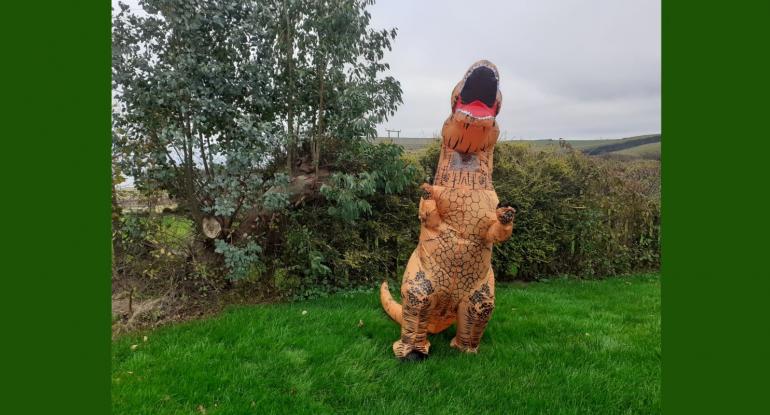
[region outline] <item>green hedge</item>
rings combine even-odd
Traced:
[[[493,264],[498,280],[535,279],[559,275],[570,275],[584,277],[612,275],[659,268],[660,179],[659,162],[647,160],[621,161],[586,156],[568,148],[551,151],[533,150],[528,144],[500,143],[495,150],[494,183],[500,199],[511,202],[517,209],[515,230],[512,239],[494,248]],[[387,277],[399,280],[408,259],[416,245],[419,232],[417,209],[419,198],[418,184],[430,180],[438,160],[439,146],[437,142],[423,151],[406,155],[405,159],[416,168],[415,181],[399,194],[389,195],[377,194],[370,198],[371,212],[354,223],[343,222],[327,216],[322,207],[314,209],[308,207],[297,212],[288,232],[290,241],[295,233],[302,233],[302,243],[288,245],[310,247],[329,265],[330,273],[308,276],[311,260],[289,248],[282,259],[293,271],[280,274],[302,276],[294,287],[311,292],[360,285],[370,286]]]
[[[498,281],[529,280],[559,275],[586,277],[622,274],[659,268],[660,181],[659,162],[648,160],[621,161],[587,156],[568,147],[546,151],[532,149],[529,145],[507,142],[496,145],[494,159],[494,184],[501,201],[508,201],[517,209],[514,233],[509,241],[494,247],[493,264]],[[332,292],[376,285],[385,278],[400,280],[407,261],[417,243],[419,232],[417,213],[421,182],[430,181],[438,159],[439,147],[437,142],[422,151],[404,155],[389,144],[363,146],[363,153],[354,158],[359,164],[348,163],[350,170],[341,172],[353,188],[339,188],[333,194],[345,191],[347,203],[369,206],[355,215],[340,215],[340,199],[320,197],[276,216],[265,234],[258,241],[262,249],[253,253],[259,266],[249,268],[238,286],[250,284],[275,296],[301,298],[314,297]],[[164,264],[164,269],[176,269],[184,274],[175,278],[200,282],[195,285],[228,287],[232,284],[225,278],[227,266],[220,255],[195,253],[194,249],[207,249],[205,244],[199,244],[184,255],[162,256],[165,262],[179,261],[178,265]],[[399,178],[398,191],[353,192],[365,180],[378,189],[393,185],[385,176],[359,174],[366,170],[380,171],[383,157],[401,157],[404,176]],[[158,237],[136,238],[138,242],[152,240],[152,255],[142,255],[131,248],[133,269],[146,271],[158,259]],[[126,225],[124,232],[134,229]],[[165,250],[177,254],[178,249]]]
[[[534,279],[557,275],[596,276],[620,274],[641,270],[657,269],[659,264],[660,184],[659,162],[648,160],[621,161],[587,156],[568,147],[552,151],[533,150],[530,145],[504,141],[495,147],[493,181],[500,200],[509,202],[517,209],[514,233],[510,240],[494,248],[493,264],[498,280]],[[439,146],[437,141],[415,160],[430,174],[438,161]]]
[[[660,180],[659,163],[655,161],[621,161],[588,157],[578,152],[567,149],[555,152],[535,152],[523,145],[506,143],[496,147],[495,158],[494,183],[500,199],[510,201],[517,207],[516,226],[513,238],[496,248],[493,262],[498,276],[507,279],[517,277],[530,279],[545,276],[566,274],[584,276],[621,274],[639,270],[659,268]]]

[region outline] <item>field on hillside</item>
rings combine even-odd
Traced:
[[[399,337],[399,327],[383,314],[375,291],[294,303],[232,308],[218,317],[121,337],[112,344],[112,406],[115,414],[137,414],[350,413],[399,414],[412,413],[603,414],[660,413],[660,281],[656,274],[598,280],[557,279],[525,285],[499,285],[497,291],[497,306],[477,355],[464,355],[448,347],[455,329],[431,336],[431,357],[422,363],[400,363],[392,357],[391,344]]]
[[[649,158],[660,158],[661,150],[661,142],[655,143],[650,143],[637,146],[613,152],[611,154],[634,156],[632,157]]]
[[[563,140],[573,148],[588,153],[586,154],[636,159],[636,158],[660,160],[660,134],[647,135],[615,139],[579,140]],[[385,138],[379,137],[374,142],[389,142],[403,146],[406,151],[415,151],[427,147],[435,138]],[[561,145],[559,140],[549,139],[542,139],[538,140],[504,140],[500,142],[527,143],[535,149],[547,151],[560,149]]]
[[[616,141],[618,140],[564,140],[568,143],[575,149],[582,150]],[[552,149],[559,148],[559,140],[548,139],[544,140],[511,140],[509,141],[527,143],[536,149],[546,149],[550,148]]]

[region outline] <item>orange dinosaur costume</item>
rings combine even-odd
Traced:
[[[405,360],[420,360],[428,356],[430,344],[427,335],[440,332],[457,322],[457,333],[449,345],[465,352],[477,352],[480,340],[494,308],[494,277],[491,265],[492,244],[504,241],[511,236],[515,209],[509,206],[501,206],[492,184],[493,149],[499,135],[496,119],[502,100],[498,87],[500,74],[491,62],[483,60],[474,63],[453,91],[451,97],[452,113],[443,125],[441,153],[433,185],[422,184],[423,194],[419,207],[421,230],[418,244],[406,267],[401,288],[402,306],[393,299],[385,281],[381,287],[380,294],[382,305],[389,316],[401,325],[401,338],[393,344],[394,355]]]

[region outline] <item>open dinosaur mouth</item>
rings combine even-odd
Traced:
[[[461,112],[471,116],[477,119],[494,118],[497,112],[497,107],[496,102],[498,87],[498,77],[496,72],[491,68],[484,65],[479,65],[470,69],[466,75],[462,89],[455,107],[455,111]]]

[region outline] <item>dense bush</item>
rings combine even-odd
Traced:
[[[659,267],[660,180],[659,163],[654,161],[619,161],[589,157],[568,148],[553,152],[533,151],[525,145],[504,143],[497,146],[494,159],[494,183],[500,199],[510,201],[517,209],[515,230],[512,239],[495,248],[493,263],[499,279],[522,278],[526,279],[565,274],[584,276],[620,274],[640,269],[650,269]]]
[[[339,177],[326,184],[320,197],[273,216],[267,233],[255,236],[254,242],[235,253],[230,245],[219,243],[216,248],[222,256],[205,256],[206,250],[181,236],[191,224],[185,222],[126,217],[123,223],[123,244],[131,262],[142,264],[132,269],[152,281],[165,271],[179,281],[205,281],[204,288],[225,286],[228,279],[239,279],[273,295],[305,298],[358,287],[372,287],[384,278],[399,279],[418,238],[419,222],[417,218],[418,186],[430,177],[438,159],[438,142],[421,152],[404,155],[396,146],[362,144],[351,154],[341,156]],[[495,149],[494,183],[500,199],[511,202],[517,209],[513,238],[494,248],[493,264],[498,280],[535,279],[558,275],[603,276],[657,268],[659,264],[660,183],[659,162],[649,160],[621,161],[587,156],[567,148],[556,151],[537,151],[523,144],[501,143]]]
[[[290,212],[281,227],[279,247],[273,259],[274,284],[278,290],[303,297],[363,286],[372,286],[386,277],[396,277],[402,272],[419,235],[419,223],[417,219],[417,207],[419,179],[424,175],[417,164],[404,158],[400,147],[389,144],[374,145],[362,143],[354,146],[348,146],[335,163],[336,174],[320,189],[322,196]]]
[[[587,156],[566,146],[558,150],[538,151],[525,144],[502,142],[495,147],[493,181],[500,200],[510,202],[517,210],[513,238],[494,248],[493,266],[498,280],[532,279],[556,275],[592,276],[625,273],[635,270],[657,268],[659,263],[660,185],[659,162],[648,160],[620,160]],[[424,151],[417,161],[429,174],[437,163],[440,149],[438,141]]]
[[[135,289],[149,296],[164,294],[193,294],[205,297],[209,291],[221,289],[225,271],[222,260],[202,244],[193,231],[193,223],[185,217],[170,213],[160,214],[146,213],[124,213],[117,224],[119,228],[115,233],[114,238],[118,239],[121,249],[113,254],[113,288],[119,291],[131,291]]]

